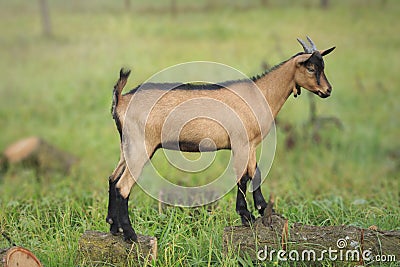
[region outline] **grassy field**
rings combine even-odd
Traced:
[[[273,66],[302,50],[295,38],[310,35],[320,49],[337,46],[336,50],[325,59],[327,75],[333,87],[332,98],[316,99],[318,115],[337,117],[344,125],[343,131],[329,125],[319,131],[321,141],[316,142],[305,125],[309,118],[309,99],[306,94],[288,100],[278,117],[277,148],[274,162],[263,186],[264,195],[276,194],[276,211],[293,221],[316,225],[335,225],[346,224],[364,227],[375,225],[384,230],[400,229],[400,168],[399,149],[400,106],[397,96],[400,85],[400,48],[399,21],[400,4],[397,0],[377,1],[334,1],[328,10],[320,10],[316,0],[293,4],[289,1],[270,1],[267,7],[247,7],[239,1],[234,2],[241,7],[226,8],[218,4],[205,13],[178,1],[179,13],[173,16],[168,10],[168,1],[156,3],[153,12],[143,0],[133,3],[130,11],[124,10],[122,2],[100,1],[49,1],[53,26],[53,37],[42,37],[37,1],[0,1],[0,127],[0,150],[19,138],[36,135],[77,156],[80,160],[70,176],[55,175],[38,183],[31,169],[11,170],[0,176],[0,230],[8,233],[16,243],[32,250],[46,266],[74,266],[78,238],[87,229],[109,231],[106,222],[108,177],[119,158],[119,138],[110,114],[111,92],[121,66],[133,67],[133,74],[128,83],[128,87],[134,87],[162,69],[178,63],[196,60],[216,61],[229,65],[249,75],[261,73],[262,60]],[[190,209],[168,208],[159,213],[158,202],[136,187],[132,190],[130,206],[131,216],[136,232],[157,237],[159,242],[157,266],[237,266],[237,258],[222,256],[222,231],[225,226],[241,223],[235,212],[235,190],[226,195],[211,211],[200,208],[197,213]],[[157,153],[154,162],[162,173],[179,183],[190,185],[193,179],[199,182],[199,176],[181,175],[165,161],[161,153]],[[289,149],[285,145],[287,137],[294,134],[297,144]],[[226,154],[220,153],[214,170],[220,168]],[[285,123],[293,126],[291,134],[282,130]],[[0,238],[0,247],[7,247],[7,242]]]

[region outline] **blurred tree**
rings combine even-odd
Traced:
[[[170,3],[170,11],[172,16],[175,16],[176,15],[178,11],[177,9],[176,0],[171,0]]]
[[[321,8],[326,9],[329,7],[329,0],[321,0],[320,4],[321,2]]]
[[[46,36],[51,36],[52,34],[52,29],[50,15],[47,0],[39,0],[39,6],[41,15],[43,30],[43,34]]]
[[[125,9],[128,10],[129,10],[131,5],[131,4],[130,0],[126,0],[124,1]]]

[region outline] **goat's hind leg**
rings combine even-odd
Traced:
[[[122,154],[119,162],[117,166],[109,178],[109,194],[108,213],[106,218],[106,222],[110,224],[110,232],[114,235],[121,233],[120,228],[120,224],[118,219],[117,200],[117,196],[116,185],[126,168],[126,165],[124,159]]]
[[[123,232],[124,238],[128,242],[133,242],[131,241],[137,242],[137,236],[131,224],[129,216],[128,203],[130,194],[130,190],[134,183],[134,181],[130,175],[129,171],[126,167],[120,178],[117,182],[115,186],[116,198],[116,208],[117,218],[119,226],[119,231]]]
[[[140,175],[144,166],[149,159],[145,152],[140,153],[140,149],[137,149],[130,159],[133,164],[130,169],[126,168],[123,173],[116,185],[116,194],[118,215],[118,219],[126,241],[129,242],[133,241],[137,242],[137,236],[131,224],[129,216],[128,206],[128,202],[130,194],[131,189],[136,182]],[[141,146],[133,146],[135,149]]]

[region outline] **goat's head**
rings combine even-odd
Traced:
[[[323,57],[333,51],[335,47],[330,48],[326,50],[318,50],[312,41],[307,35],[307,39],[311,46],[308,46],[303,40],[297,39],[304,49],[304,53],[301,54],[295,57],[294,60],[296,64],[296,68],[295,77],[296,87],[294,90],[294,95],[295,97],[300,94],[300,86],[316,94],[322,98],[325,98],[331,95],[332,88],[324,73],[324,64]]]

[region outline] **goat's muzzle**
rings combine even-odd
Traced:
[[[322,98],[326,98],[330,96],[332,91],[332,88],[330,87],[324,91],[320,90],[319,90],[316,92],[315,92],[318,96]]]

